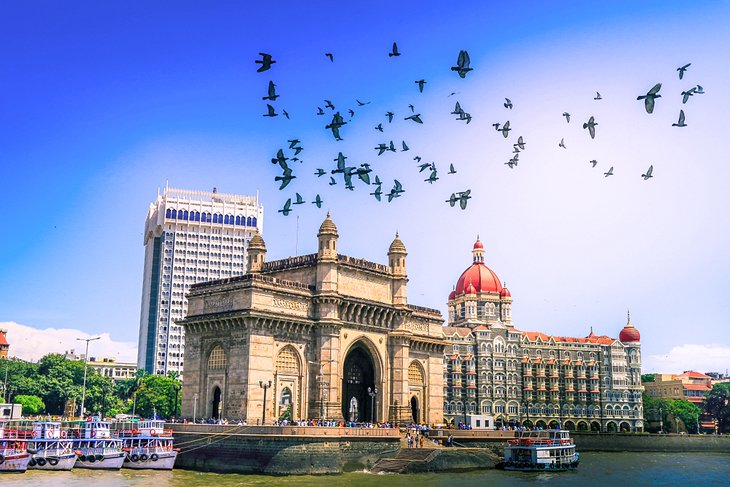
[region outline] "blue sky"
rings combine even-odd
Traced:
[[[147,208],[167,179],[173,187],[259,195],[265,207],[264,235],[271,259],[315,251],[317,229],[328,208],[340,230],[340,252],[381,262],[396,230],[409,250],[409,302],[445,310],[446,296],[471,259],[470,248],[479,233],[486,247],[486,262],[512,290],[517,328],[584,337],[590,328],[617,337],[628,309],[641,332],[647,369],[727,369],[730,274],[726,127],[729,69],[728,2],[615,2],[600,6],[583,2],[462,2],[457,8],[429,2],[368,3],[280,2],[265,7],[233,2],[131,2],[114,6],[96,2],[18,2],[3,6],[0,17],[2,189],[5,236],[0,241],[0,322],[14,322],[40,329],[74,329],[91,334],[107,332],[119,343],[137,342],[143,262],[142,231]],[[361,183],[351,192],[313,176],[315,167],[330,169],[341,150],[352,164],[370,163],[388,191],[397,178],[407,192],[391,204],[376,202]],[[300,138],[305,149],[291,186],[279,192],[270,158],[292,137]],[[351,107],[357,112],[336,143],[315,111],[330,98],[343,114]],[[325,201],[322,211],[307,203],[286,218],[275,211],[296,191],[309,201],[318,193]],[[292,119],[262,117],[268,80],[277,83],[277,110],[287,109]],[[416,154],[438,165],[441,180],[429,186],[412,159]],[[662,81],[662,96],[651,116],[635,98]],[[469,51],[474,70],[463,80],[450,70],[461,48]],[[443,202],[453,192],[469,188],[473,196],[465,212]],[[412,150],[377,156],[373,146],[405,139]],[[518,134],[528,143],[515,170],[505,166]],[[270,52],[278,62],[268,72],[256,73],[257,52]],[[474,118],[468,126],[448,115],[457,100]],[[683,105],[679,93],[698,83],[706,89]],[[580,127],[591,115],[599,122],[595,141]],[[490,124],[510,120],[513,130],[506,140]],[[425,121],[421,126],[405,120],[412,102]],[[403,54],[396,59],[386,56],[394,40]],[[684,108],[688,127],[671,127]],[[653,163],[655,177],[647,182],[639,177]],[[676,67],[693,63],[680,82]],[[514,110],[503,108],[504,96],[513,100]],[[392,124],[385,122],[385,111],[397,113]],[[602,174],[612,165],[616,175],[605,179]],[[420,94],[414,80],[428,80]],[[574,115],[569,125],[561,115],[565,110]],[[299,249],[294,247],[299,216]],[[446,175],[450,162],[459,172]],[[358,108],[355,99],[372,102]],[[383,134],[372,128],[382,122]]]

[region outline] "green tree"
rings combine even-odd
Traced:
[[[45,410],[45,405],[40,397],[33,395],[15,395],[14,401],[22,405],[22,413],[25,415],[35,415],[40,413]]]
[[[642,374],[641,377],[641,381],[644,382],[655,382],[655,374]]]
[[[722,383],[714,385],[712,390],[706,396],[704,404],[704,410],[717,420],[718,424],[718,430],[721,434],[729,431],[730,427],[730,383]]]
[[[654,432],[658,432],[662,426],[664,432],[668,431],[669,425],[669,417],[671,405],[671,400],[660,398],[655,398],[643,393],[643,402],[644,420],[647,431]]]
[[[700,415],[701,415],[702,411],[698,406],[686,400],[672,400],[669,406],[670,407],[670,411],[674,418],[682,422],[686,431],[698,433],[699,432],[697,427]]]
[[[151,417],[155,412],[158,416],[166,418],[172,417],[179,408],[180,397],[178,397],[178,404],[174,404],[175,388],[179,382],[175,379],[166,376],[152,375],[146,375],[141,379],[141,384],[136,392],[136,413],[144,417]]]

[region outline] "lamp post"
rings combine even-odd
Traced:
[[[198,393],[194,393],[194,411],[193,422],[195,425],[196,421],[197,405],[198,396]]]
[[[368,388],[368,393],[371,398],[371,423],[375,423],[374,411],[374,407],[375,399],[377,395],[377,386],[373,386],[373,388],[369,387]]]
[[[271,387],[273,381],[269,380],[268,383],[264,383],[264,381],[260,380],[259,383],[260,387],[263,389],[264,393],[263,397],[262,418],[262,426],[265,425],[265,419],[266,413],[265,409],[266,407],[266,397],[267,389]]]
[[[87,374],[88,351],[89,347],[89,342],[91,341],[98,340],[102,337],[96,337],[92,338],[85,339],[81,338],[76,338],[76,340],[81,341],[86,341],[86,348],[84,360],[84,374],[82,392],[82,397],[80,415],[83,419],[84,414],[85,398],[85,393]]]
[[[659,420],[660,424],[660,433],[664,432],[663,431],[663,420],[662,409],[660,406],[659,410],[660,416]]]
[[[333,360],[326,360],[321,363],[313,361],[308,361],[309,364],[320,365],[320,371],[318,377],[318,383],[320,387],[321,401],[320,415],[322,420],[326,420],[327,411],[326,408],[326,386],[330,383],[325,380],[324,363],[330,363],[335,361]]]

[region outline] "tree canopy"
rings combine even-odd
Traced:
[[[721,433],[730,432],[730,383],[720,383],[714,385],[712,390],[707,394],[704,405],[704,410],[717,420],[718,430]]]

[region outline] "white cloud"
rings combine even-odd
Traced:
[[[79,342],[77,338],[91,338],[97,336],[101,337],[98,341],[90,342],[89,357],[113,357],[119,362],[136,362],[137,348],[135,343],[114,341],[109,333],[91,334],[76,329],[66,328],[59,329],[53,328],[39,329],[13,322],[0,322],[0,329],[8,330],[7,339],[10,345],[10,356],[14,356],[24,360],[36,361],[48,353],[62,353],[74,349],[77,354],[83,354],[85,350],[85,342]]]
[[[689,370],[701,372],[725,372],[730,366],[730,346],[718,344],[684,344],[673,348],[665,355],[649,355],[644,358],[643,369],[644,373],[680,373]]]

